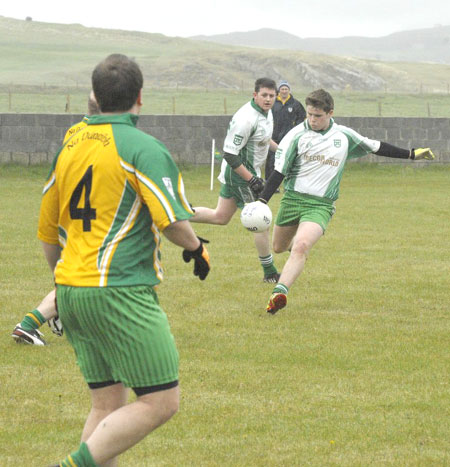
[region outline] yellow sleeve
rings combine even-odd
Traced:
[[[50,244],[59,244],[58,226],[59,214],[58,193],[57,189],[55,172],[52,173],[43,191],[43,195],[41,203],[37,237],[41,240]]]

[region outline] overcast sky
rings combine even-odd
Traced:
[[[250,31],[262,28],[272,28],[282,30],[300,37],[332,37],[357,36],[378,37],[401,31],[433,27],[439,25],[450,25],[450,4],[448,0],[323,0],[316,1],[296,0],[189,0],[144,1],[130,0],[122,2],[99,0],[79,0],[75,2],[64,2],[52,0],[3,0],[0,9],[0,16],[24,19],[29,15],[35,21],[69,24],[78,23],[84,26],[138,31],[185,37],[202,34],[207,35],[220,34],[239,31]]]

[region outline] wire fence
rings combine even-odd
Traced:
[[[394,93],[387,90],[380,92],[364,92],[347,89],[340,91],[332,91],[335,102],[335,116],[346,116],[389,117],[395,116],[410,117],[437,117],[450,118],[450,83],[440,92],[425,92],[423,87],[414,93]],[[144,103],[142,114],[171,115],[231,115],[242,105],[252,97],[252,90],[157,88],[144,91]],[[0,85],[0,113],[63,113],[84,114],[87,109],[87,101],[90,89],[85,87],[30,86],[8,85]],[[310,90],[299,90],[293,94],[302,102]]]

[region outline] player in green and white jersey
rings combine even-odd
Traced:
[[[265,162],[269,148],[274,152],[278,145],[272,141],[273,119],[271,109],[274,103],[276,95],[276,82],[267,78],[261,78],[256,81],[252,100],[240,108],[232,117],[224,143],[224,159],[222,163],[219,179],[222,185],[217,205],[215,209],[204,207],[194,207],[195,215],[190,221],[220,225],[227,225],[238,208],[242,208],[245,204],[256,200],[264,187],[264,182],[261,177],[261,168]],[[254,239],[260,262],[264,272],[263,282],[276,283],[279,277],[278,272],[274,264],[270,248],[269,231],[261,233],[254,233]]]
[[[275,168],[259,198],[262,202],[267,203],[284,178],[285,191],[275,223],[273,235],[273,250],[278,253],[290,250],[290,255],[284,267],[267,305],[266,311],[273,314],[286,305],[288,290],[303,270],[308,253],[324,233],[335,210],[334,203],[339,195],[339,187],[345,165],[347,159],[361,157],[371,153],[381,156],[417,160],[424,159],[431,160],[435,158],[430,148],[408,149],[399,148],[386,143],[364,137],[350,128],[335,123],[333,119],[334,102],[332,96],[322,88],[311,93],[306,99],[307,120],[291,130],[280,143],[275,156]]]

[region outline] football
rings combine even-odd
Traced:
[[[269,229],[272,221],[272,213],[269,206],[259,201],[255,201],[245,205],[241,212],[241,216],[240,217],[242,225],[248,230],[252,232],[263,232]]]

